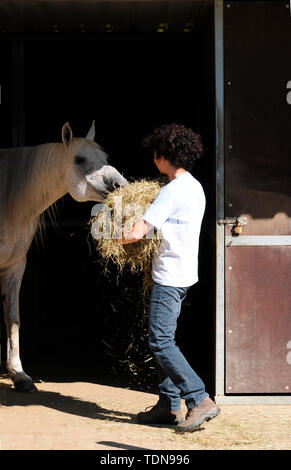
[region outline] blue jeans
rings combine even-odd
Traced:
[[[175,342],[175,334],[177,326],[177,322],[181,309],[182,302],[185,298],[187,294],[188,288],[182,288],[162,285],[154,283],[152,290],[151,296],[149,318],[149,346],[156,360],[157,364],[159,379],[159,397],[158,406],[171,410],[179,410],[181,407],[181,398],[185,400],[186,405],[188,409],[198,406],[208,395],[205,391],[205,386],[203,382],[191,367],[178,347]]]

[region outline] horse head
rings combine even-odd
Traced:
[[[65,175],[65,181],[68,191],[73,198],[79,202],[92,201],[103,202],[108,193],[121,186],[125,186],[127,183],[126,179],[119,173],[117,169],[109,165],[107,160],[107,156],[103,149],[94,141],[95,133],[95,126],[93,121],[92,125],[86,137],[87,138],[74,138],[69,123],[64,124],[62,130],[62,139],[67,157],[67,167]]]

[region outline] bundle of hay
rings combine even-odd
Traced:
[[[159,232],[155,231],[151,233],[144,238],[137,242],[129,244],[123,244],[121,238],[121,233],[130,231],[134,224],[143,216],[147,209],[157,196],[164,183],[160,180],[149,180],[143,179],[128,184],[126,187],[121,187],[109,194],[106,200],[103,204],[103,209],[99,205],[99,211],[91,220],[91,232],[96,241],[96,247],[104,262],[104,268],[107,272],[109,260],[119,268],[120,274],[125,267],[129,267],[130,271],[133,273],[143,272],[143,294],[147,294],[152,284],[151,277],[152,256],[156,253],[161,240]]]

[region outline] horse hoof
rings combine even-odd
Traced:
[[[19,392],[28,393],[37,392],[38,390],[35,386],[33,382],[29,380],[21,380],[14,382],[15,391]]]

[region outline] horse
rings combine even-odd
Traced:
[[[94,120],[86,138],[75,138],[68,122],[63,125],[61,134],[62,142],[45,144],[29,147],[20,147],[5,149],[0,149],[0,287],[7,333],[7,357],[6,368],[16,390],[22,392],[38,391],[30,376],[24,372],[21,364],[19,348],[19,329],[20,325],[19,306],[19,293],[26,264],[27,254],[35,234],[44,227],[44,211],[53,208],[56,201],[68,193],[78,202],[88,201],[103,202],[107,194],[117,188],[127,184],[126,179],[113,167],[108,164],[108,156],[99,144],[94,142],[95,132],[95,125]]]

